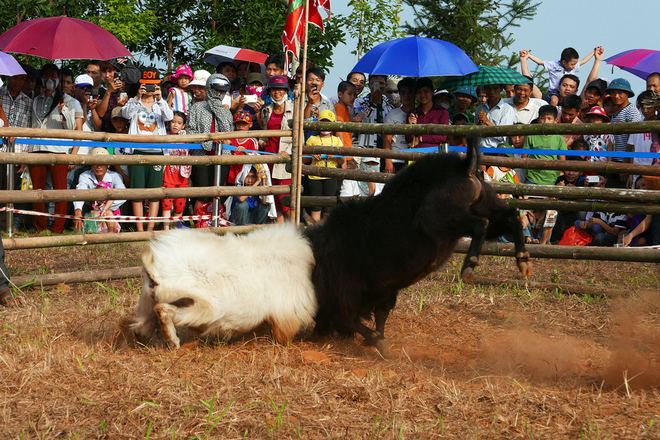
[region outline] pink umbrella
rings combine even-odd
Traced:
[[[619,53],[605,60],[609,64],[616,66],[645,80],[651,73],[660,72],[660,51],[656,50],[639,49],[635,49]]]
[[[19,53],[53,60],[62,59],[95,59],[106,60],[118,57],[132,57],[131,53],[108,31],[88,21],[64,16],[28,20],[13,27],[0,36],[0,49],[6,52]]]

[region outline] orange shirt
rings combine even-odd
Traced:
[[[349,108],[340,103],[336,103],[335,108],[336,117],[337,122],[351,122]],[[336,134],[342,139],[344,147],[351,147],[352,141],[352,134],[349,132],[342,132]]]

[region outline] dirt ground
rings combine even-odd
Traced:
[[[141,291],[140,278],[54,287],[33,286],[21,288],[26,307],[0,310],[0,439],[163,439],[302,438],[307,439],[560,438],[660,438],[660,268],[653,264],[535,260],[534,281],[633,291],[623,296],[567,295],[559,291],[526,289],[510,258],[483,256],[477,273],[500,279],[520,279],[519,286],[462,284],[455,279],[461,256],[456,256],[448,266],[402,292],[385,329],[391,347],[385,356],[356,340],[314,339],[310,328],[287,347],[273,343],[267,328],[239,337],[228,343],[181,332],[184,346],[176,352],[157,342],[143,347],[134,342],[126,326]],[[140,243],[79,248],[7,251],[7,262],[13,276],[137,266]]]

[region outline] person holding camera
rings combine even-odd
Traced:
[[[120,107],[126,104],[128,100],[128,85],[137,83],[142,73],[126,58],[116,58],[110,60],[101,62],[101,67],[103,78],[106,84],[107,92],[99,97],[99,101],[96,109],[97,113],[103,122],[102,127],[102,131],[113,133],[115,132],[111,119],[112,112],[116,107]]]
[[[101,129],[102,125],[102,121],[96,111],[98,103],[98,90],[93,88],[93,79],[88,75],[84,74],[76,77],[74,84],[73,95],[77,102],[76,107],[76,111],[83,114],[83,119],[76,119],[76,129],[84,131],[97,131]],[[87,152],[78,151],[81,154],[86,154]]]
[[[139,82],[140,86],[135,97],[130,98],[126,105],[122,109],[122,116],[130,121],[129,134],[152,135],[167,135],[166,123],[173,119],[173,113],[166,101],[162,96],[160,88],[160,75],[157,69],[153,67],[147,67],[143,72]],[[160,188],[163,184],[163,165],[133,165],[129,167],[130,188]],[[143,155],[163,155],[163,149],[148,149],[136,148],[131,151],[125,151],[129,154],[136,153]],[[157,217],[159,210],[159,199],[149,200],[149,217]],[[143,206],[142,201],[132,201],[134,215],[143,216]],[[155,222],[148,222],[147,231],[152,231],[155,226]],[[137,222],[137,231],[142,232],[144,228],[142,223]]]
[[[321,111],[328,110],[335,114],[334,105],[320,93],[324,85],[325,75],[322,69],[316,67],[312,67],[306,70],[306,90],[304,114],[304,119],[313,118],[318,118]]]

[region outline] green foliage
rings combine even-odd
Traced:
[[[354,9],[345,22],[345,27],[349,35],[353,38],[357,39],[357,48],[350,53],[356,54],[360,58],[365,53],[379,43],[401,37],[405,34],[401,31],[400,24],[400,14],[403,8],[402,4],[402,0],[352,0],[347,4]]]
[[[134,52],[142,50],[149,37],[156,27],[156,15],[153,10],[146,8],[142,8],[140,4],[134,0],[105,0],[99,4],[102,8],[99,15],[90,20],[107,30],[123,43],[130,51]],[[132,17],[128,21],[126,17]]]
[[[507,49],[513,44],[514,40],[510,31],[511,27],[518,27],[523,20],[532,20],[540,3],[532,3],[532,0],[512,0],[508,3],[498,0],[403,0],[414,9],[415,17],[414,24],[407,23],[403,26],[407,33],[426,36],[450,42],[460,47],[477,64],[496,66],[508,66],[512,59],[506,55]]]

